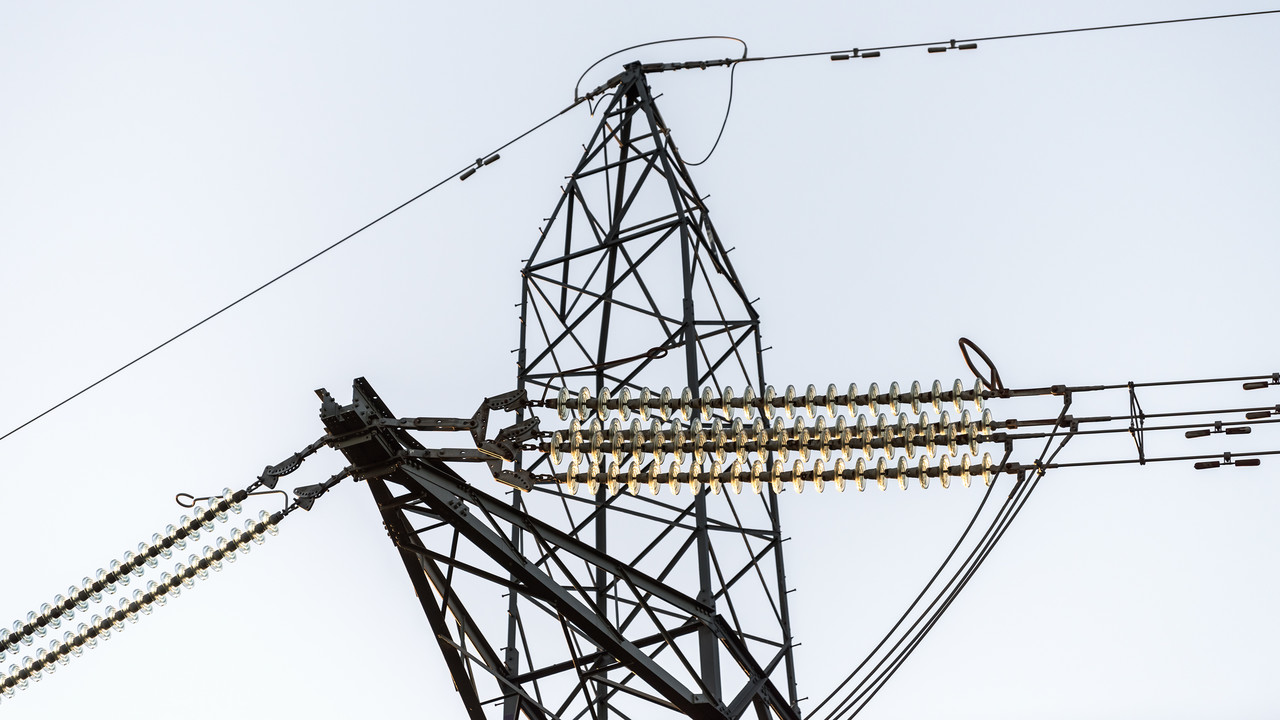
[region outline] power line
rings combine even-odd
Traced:
[[[476,161],[448,176],[357,229],[107,374],[0,436],[2,441],[250,298],[289,275],[413,203],[455,178],[467,179],[479,169],[497,160],[500,152],[538,130],[583,102],[610,90],[622,76],[618,76],[582,96],[578,96],[578,86],[589,71],[606,59],[625,51],[662,43],[709,39],[727,39],[742,43],[744,56],[736,59],[654,64],[642,66],[647,73],[698,67],[730,66],[735,68],[740,63],[802,58],[827,55],[837,59],[864,57],[866,53],[900,49],[945,46],[949,49],[961,44],[1055,35],[1278,14],[1280,10],[1261,11],[1087,27],[880,46],[751,57],[746,56],[746,42],[730,36],[704,36],[661,40],[629,47],[601,58],[584,72],[575,86],[575,98],[571,104],[503,144]],[[719,134],[708,156],[698,163],[705,162],[718,145],[727,123],[732,101],[731,96]]]
[[[915,48],[928,48],[931,53],[953,49],[975,49],[979,42],[1090,32],[1277,14],[1280,10],[1268,10],[1251,12],[1063,29],[902,44],[748,57],[746,41],[730,36],[703,36],[672,38],[630,46],[600,58],[583,72],[574,88],[574,98],[578,99],[581,83],[588,73],[607,59],[627,51],[659,44],[703,40],[733,40],[743,45],[743,57],[668,63],[651,63],[640,66],[645,73],[663,72],[687,69],[730,68],[729,97],[720,129],[710,151],[700,161],[685,163],[693,167],[705,163],[714,153],[722,138],[732,109],[734,73],[740,64],[745,63],[827,56],[834,60],[878,57],[882,51]],[[623,78],[620,73],[584,96],[590,98],[607,92]]]
[[[1280,14],[1278,10],[1271,10],[1118,24],[962,38],[951,38],[942,40],[873,46],[865,46],[762,56],[646,64],[641,67],[647,72],[659,72],[689,69],[707,69],[713,67],[730,67],[745,63],[828,56],[833,60],[844,60],[863,57],[878,57],[880,52],[916,48],[929,48],[933,51],[950,49],[973,49],[975,43],[993,41],[1101,31],[1267,15]],[[588,94],[597,94],[608,89],[619,78],[615,78]],[[703,38],[679,38],[663,42]],[[959,45],[971,45],[965,48]]]
[[[481,168],[497,160],[500,152],[525,138],[577,106],[581,101],[576,99],[573,103],[511,139],[475,161],[385,212],[354,231],[334,242],[176,334],[105,375],[0,436],[0,441],[4,440],[139,362],[224,313],[346,242],[352,239],[457,177],[465,180]]]
[[[957,38],[928,42],[918,42],[902,44],[799,53],[744,58],[733,62],[757,62],[818,56],[857,52],[861,53],[927,47],[949,46],[955,44],[985,42],[1000,40],[1027,38],[1100,31],[1236,18],[1274,14],[1280,14],[1280,9],[1251,12],[1140,22],[1010,34],[965,38]]]

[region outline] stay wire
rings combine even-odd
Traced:
[[[359,235],[452,180],[477,167],[480,162],[470,164],[446,177],[310,256],[152,348],[0,436],[0,442],[39,420],[195,330],[341,245]],[[484,155],[489,158],[520,141],[566,113],[581,103],[583,99],[578,99],[568,106],[540,122]]]

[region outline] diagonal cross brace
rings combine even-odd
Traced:
[[[492,512],[500,509],[511,515],[510,507],[470,488],[466,483],[424,463],[410,461],[401,465],[387,480],[421,488],[423,503],[456,528],[474,545],[500,564],[532,594],[549,602],[565,617],[607,652],[624,663],[632,671],[688,717],[710,720],[728,720],[727,710],[713,699],[691,693],[685,686],[638,647],[624,637],[595,611],[559,585],[555,580],[515,551],[508,541],[470,511],[468,503],[459,497],[459,491],[468,496],[468,501]],[[610,569],[619,569],[617,561],[609,560]],[[574,546],[581,543],[566,537]],[[666,595],[672,596],[674,592],[667,588]],[[691,610],[694,601],[686,599]],[[526,516],[523,521],[534,522]]]

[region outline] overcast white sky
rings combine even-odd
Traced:
[[[1280,189],[1280,93],[1275,55],[1280,15],[1257,18],[987,43],[973,53],[892,52],[875,61],[800,60],[740,67],[729,124],[715,157],[693,175],[762,319],[772,383],[816,384],[967,377],[955,341],[969,335],[994,356],[1008,385],[1094,384],[1280,371],[1280,344],[1270,326]],[[7,4],[0,8],[0,319],[2,433],[567,105],[577,76],[601,55],[635,43],[684,35],[736,34],[757,54],[812,51],[1269,9],[1236,1],[971,2],[448,5],[408,3]],[[438,192],[0,445],[0,621],[8,624],[177,519],[173,495],[237,487],[322,434],[312,389],[325,386],[346,402],[352,377],[366,375],[400,415],[470,414],[482,397],[513,388],[520,268],[594,124],[582,108],[502,153],[502,161]],[[1053,472],[961,600],[868,711],[868,717],[1265,717],[1280,711],[1274,692],[1279,488],[1274,461],[1257,468],[1203,472],[1172,466]],[[6,718],[94,717],[267,715],[351,717],[376,711],[463,717],[427,626],[366,490],[346,484],[235,565],[1,706]],[[931,572],[980,497],[955,490],[787,497],[785,512],[802,696],[821,697],[870,647]],[[650,79],[685,157],[702,157],[721,125],[728,72],[706,70]],[[1212,394],[1143,397],[1147,412],[1280,402],[1279,390],[1245,394],[1233,386]],[[628,60],[685,60],[736,55],[732,42],[655,47],[605,65],[584,83],[593,87]],[[1160,440],[1153,454],[1277,449],[1275,432],[1233,442]],[[283,483],[289,488],[326,478],[342,461],[326,453]],[[1122,394],[1102,413],[1128,410]]]

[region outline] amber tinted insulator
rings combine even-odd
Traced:
[[[606,485],[609,493],[612,496],[618,494],[622,487],[627,484],[628,476],[628,472],[619,470],[619,465],[615,464],[610,466]]]
[[[628,420],[631,413],[631,394],[628,388],[624,387],[619,390],[617,397],[617,408],[620,416],[623,421]]]
[[[596,495],[598,491],[599,487],[601,471],[600,465],[596,462],[592,462],[589,468],[588,473],[587,488],[591,495]]]
[[[570,391],[566,388],[561,388],[558,394],[556,407],[558,416],[561,421],[568,419],[570,413],[570,409],[568,405],[570,396]]]
[[[600,388],[596,404],[597,416],[603,420],[608,418],[610,413],[609,402],[611,394],[608,388]]]
[[[773,435],[776,440],[778,445],[777,452],[780,459],[785,462],[788,455],[789,434],[785,422],[781,417],[774,418]]]
[[[578,477],[579,469],[577,461],[571,461],[568,469],[566,473],[565,486],[567,491],[571,494],[577,495],[578,485]]]
[[[553,465],[557,465],[561,464],[563,457],[561,447],[563,440],[560,430],[553,433],[549,449],[550,458]]]

